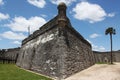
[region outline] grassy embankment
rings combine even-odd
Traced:
[[[48,78],[32,73],[19,68],[16,66],[14,65],[16,64],[0,64],[0,80],[53,80]]]

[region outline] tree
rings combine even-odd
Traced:
[[[111,59],[110,63],[113,64],[113,60],[112,47],[112,35],[115,35],[116,33],[115,29],[112,28],[114,27],[110,27],[106,29],[105,34],[108,35],[109,33],[110,37],[110,41],[111,47],[111,52],[110,57],[111,55]]]

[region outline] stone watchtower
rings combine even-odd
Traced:
[[[22,46],[20,52],[20,54],[17,61],[17,65],[20,67],[34,71],[57,79],[63,79],[68,77],[76,73],[93,65],[94,63],[94,56],[91,49],[91,45],[73,28],[70,22],[70,21],[66,15],[66,10],[67,8],[65,4],[64,3],[60,3],[58,6],[58,15],[54,18],[41,27],[40,28],[40,29],[36,31],[27,38],[26,39],[22,41]]]

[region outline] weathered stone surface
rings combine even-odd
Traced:
[[[110,56],[111,52],[102,52],[93,51],[93,52],[95,56],[95,61],[98,62],[110,62],[111,58]],[[113,54],[113,61],[116,62],[120,62],[120,51],[114,51],[112,52]]]
[[[87,42],[82,38],[81,40],[81,37],[77,37],[74,33],[73,35],[71,31],[70,33],[69,30],[71,28],[66,29],[66,33],[63,35],[59,36],[59,27],[55,27],[57,28],[54,28],[32,40],[28,42],[24,45],[21,48],[21,52],[18,60],[17,65],[23,68],[30,69],[37,72],[47,75],[52,77],[65,78],[73,74],[86,68],[87,68],[95,63],[94,58],[94,54],[93,56],[90,44],[84,42]]]
[[[12,48],[10,49],[4,49],[0,50],[0,61],[5,62],[9,62],[7,63],[11,62],[14,62],[15,63],[17,59],[19,52],[20,48]]]
[[[40,28],[40,29],[36,31],[27,38],[24,41],[23,39],[22,46],[20,52],[20,54],[18,58],[17,65],[23,68],[32,70],[42,74],[47,75],[54,78],[61,79],[65,78],[86,68],[87,68],[95,63],[93,52],[92,52],[90,43],[85,40],[76,30],[72,27],[70,22],[66,15],[66,6],[64,5],[59,5],[58,8],[58,15]]]
[[[114,51],[113,53],[115,56],[115,62],[120,62],[120,50],[118,51]]]

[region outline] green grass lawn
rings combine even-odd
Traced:
[[[29,72],[26,71],[21,69],[16,66],[14,65],[16,64],[0,64],[0,80],[53,80],[48,78],[47,78],[33,73]]]

